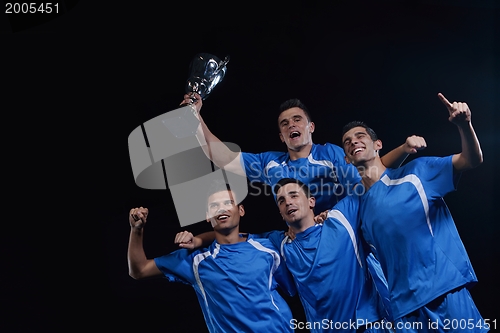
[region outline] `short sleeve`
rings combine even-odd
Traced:
[[[169,254],[159,257],[154,258],[155,263],[158,268],[170,282],[179,282],[187,284],[193,284],[194,280],[194,275],[192,267],[193,259],[193,252],[186,249],[180,249]]]
[[[455,190],[459,179],[454,174],[452,160],[452,155],[445,157],[423,157],[415,159],[414,161],[416,165],[414,170],[417,172],[417,175],[425,184],[426,191],[430,192],[431,195],[435,197],[443,197],[447,194]]]
[[[241,155],[241,161],[244,166],[247,178],[249,179],[249,181],[265,182],[265,179],[263,173],[265,166],[263,165],[262,158],[261,154],[257,154],[242,152]]]

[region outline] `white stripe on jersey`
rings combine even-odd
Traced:
[[[285,236],[282,241],[280,247],[281,256],[283,257],[286,262],[286,257],[284,251],[284,244],[290,242],[291,242],[291,240],[289,236]]]
[[[269,162],[266,166],[263,171],[267,178],[268,174],[268,170],[274,167],[278,166],[280,165],[276,162],[272,160],[272,161]]]
[[[316,164],[326,166],[333,170],[334,169],[333,164],[331,161],[325,160],[317,160],[313,159],[312,154],[310,154],[309,153],[308,160],[311,164]]]
[[[271,289],[272,285],[273,274],[279,266],[280,264],[280,258],[278,254],[273,250],[263,246],[262,244],[252,239],[249,239],[248,242],[252,245],[258,250],[269,253],[273,256],[273,266],[269,276],[269,289]],[[273,304],[276,308],[278,310],[280,310],[278,306],[275,303],[271,293],[271,300]]]
[[[209,308],[208,303],[201,279],[200,280],[198,268],[200,263],[205,259],[211,255],[210,251],[206,251],[197,255],[193,258],[193,270],[195,277],[197,283],[203,296],[210,321],[212,321]],[[212,325],[213,327],[213,322]]]
[[[220,251],[220,245],[221,244],[217,243],[216,242],[214,251],[212,255],[214,259],[215,259],[218,254]]]
[[[414,185],[419,195],[425,212],[427,224],[430,232],[433,237],[434,237],[432,228],[431,223],[429,217],[429,207],[427,198],[421,182],[419,178],[414,174],[409,174],[400,179],[396,179],[392,180],[386,174],[380,179],[384,184],[388,186],[395,185],[399,185],[406,182]]]
[[[280,264],[280,258],[278,254],[273,250],[263,246],[262,244],[252,239],[249,239],[248,242],[252,245],[258,250],[269,253],[273,256],[273,265],[269,278],[269,287],[271,290],[272,282],[272,278],[273,274],[279,266]]]
[[[361,259],[359,255],[358,247],[354,231],[351,225],[343,214],[338,210],[330,210],[328,213],[327,218],[331,217],[341,222],[348,232],[351,239],[357,260],[361,267],[363,267]]]
[[[316,160],[311,156],[313,155],[309,153],[308,158],[309,163],[319,165],[325,166],[331,169],[332,170],[334,170],[334,166],[332,162],[328,160]],[[264,169],[264,173],[267,177],[268,173],[268,170],[274,167],[276,167],[280,166],[277,162],[273,160],[268,163]],[[284,160],[281,164],[282,167],[283,166],[287,164]]]

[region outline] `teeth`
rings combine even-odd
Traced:
[[[300,134],[299,132],[292,132],[290,135],[291,138],[293,138],[301,135]]]
[[[357,154],[356,153],[363,150],[362,148],[358,148],[354,150],[353,153],[353,154]]]
[[[218,217],[219,220],[226,219],[229,217],[226,215],[222,215]]]

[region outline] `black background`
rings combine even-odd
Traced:
[[[0,327],[5,332],[66,332],[80,329],[131,332],[203,332],[207,330],[192,288],[158,279],[137,282],[128,276],[126,254],[129,231],[127,215],[131,207],[143,206],[151,209],[144,242],[148,258],[174,251],[173,238],[181,229],[169,190],[147,190],[136,186],[130,163],[127,140],[130,132],[151,118],[177,108],[182,99],[190,61],[199,51],[231,57],[226,76],[204,103],[203,112],[206,123],[221,140],[236,143],[244,151],[286,150],[279,138],[276,124],[278,104],[289,98],[299,97],[308,107],[316,124],[314,143],[339,143],[341,127],[350,120],[363,120],[375,129],[384,143],[382,154],[403,143],[406,137],[413,134],[424,136],[429,146],[417,156],[444,155],[460,152],[460,139],[455,126],[447,121],[447,111],[436,96],[440,91],[451,101],[466,101],[471,108],[473,123],[484,152],[484,164],[463,174],[458,190],[445,197],[480,281],[470,292],[484,318],[498,321],[499,280],[498,219],[496,215],[498,177],[494,168],[499,161],[497,128],[500,85],[499,60],[499,6],[493,1],[357,1],[254,3],[191,2],[166,4],[125,1],[113,6],[82,1],[61,1],[61,14],[51,17],[1,14],[2,46],[4,132],[5,204],[3,255],[5,261],[2,287],[5,298]],[[254,188],[244,202],[247,212],[240,225],[243,231],[256,232],[285,228],[271,197],[253,195]],[[196,234],[211,229],[207,222],[187,227]],[[296,297],[290,300],[297,319],[303,317]]]

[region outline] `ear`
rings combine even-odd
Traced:
[[[243,217],[245,214],[244,206],[240,204],[239,206],[238,204],[238,209],[240,217]]]
[[[310,133],[313,133],[315,129],[315,125],[314,122],[310,122],[310,126],[309,124],[310,128]]]
[[[281,132],[280,131],[279,135],[281,142],[285,142],[284,139],[284,138]]]
[[[309,207],[312,209],[314,209],[315,205],[315,197],[311,197],[307,200],[309,200]]]
[[[383,145],[382,146],[382,141],[380,140],[376,140],[374,143],[374,149],[376,150],[377,154],[379,150],[382,149]]]

